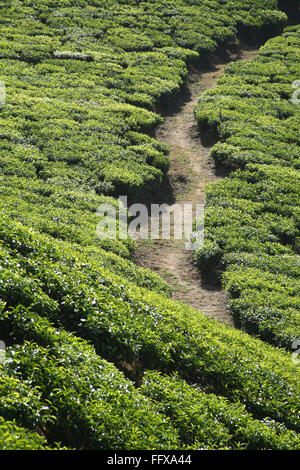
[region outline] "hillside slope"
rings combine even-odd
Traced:
[[[230,308],[237,325],[271,343],[291,349],[300,336],[299,295],[299,205],[300,195],[299,172],[299,142],[300,110],[296,83],[300,72],[300,26],[294,26],[286,29],[283,35],[270,40],[260,49],[258,57],[247,63],[232,63],[226,69],[216,88],[202,95],[197,105],[195,112],[199,127],[203,131],[213,128],[219,139],[210,152],[218,165],[237,170],[224,180],[208,187],[207,193],[206,220],[206,238],[204,246],[196,252],[195,258],[202,270],[224,269],[223,282],[231,301]]]
[[[97,207],[103,202],[116,203],[116,196],[125,193],[132,199],[143,191],[157,188],[169,167],[167,148],[148,135],[162,119],[155,111],[157,105],[168,101],[172,94],[179,90],[187,75],[187,64],[236,41],[237,32],[254,36],[280,33],[287,16],[275,10],[277,2],[272,0],[222,1],[189,1],[147,2],[115,0],[29,0],[1,2],[0,77],[6,88],[6,103],[1,108],[0,166],[1,170],[0,275],[0,337],[6,344],[6,362],[0,366],[0,447],[25,449],[63,446],[79,449],[178,449],[220,448],[299,449],[299,373],[288,352],[270,346],[241,332],[220,324],[187,306],[171,301],[169,286],[153,273],[139,268],[129,261],[133,246],[132,240],[101,241],[96,237]],[[185,428],[190,419],[195,420],[194,432]]]

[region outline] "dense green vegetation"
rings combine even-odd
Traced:
[[[246,334],[220,324],[185,306],[178,304],[164,296],[136,286],[99,265],[91,266],[82,260],[66,242],[57,241],[48,236],[37,233],[17,223],[12,223],[3,217],[1,224],[1,263],[0,296],[4,303],[0,319],[2,336],[6,343],[11,345],[11,359],[4,366],[4,374],[19,380],[23,386],[26,381],[37,388],[51,408],[44,410],[50,423],[45,431],[50,442],[59,438],[63,445],[88,448],[149,448],[157,446],[191,445],[190,440],[183,443],[175,439],[181,425],[175,422],[174,429],[167,431],[164,414],[159,422],[156,417],[149,419],[150,426],[154,419],[158,427],[157,434],[153,431],[147,439],[137,430],[140,410],[145,415],[141,403],[137,406],[131,397],[133,385],[122,377],[116,368],[99,358],[113,362],[139,385],[144,369],[155,369],[167,373],[176,372],[186,381],[198,384],[206,392],[226,396],[233,405],[242,403],[254,419],[265,420],[270,419],[285,425],[287,429],[300,431],[298,395],[300,386],[300,378],[289,354],[276,349],[250,337]],[[95,415],[102,419],[110,415],[108,410],[103,414],[93,407],[103,398],[102,409],[108,406],[105,393],[109,393],[110,401],[123,383],[125,388],[124,400],[128,400],[128,415],[133,427],[119,442],[120,431],[127,421],[123,399],[119,416],[115,407],[109,419],[102,424],[108,431],[100,439],[95,422]],[[19,423],[35,430],[31,415],[39,416],[34,407],[42,405],[38,402],[26,408],[25,422]],[[117,387],[109,391],[105,377],[106,366],[116,378],[110,385]],[[73,332],[94,344],[97,355],[84,343],[65,330]],[[21,419],[22,413],[18,410],[16,414],[4,414],[7,419]],[[106,365],[101,376],[97,368],[98,363]],[[51,427],[51,415],[54,415],[57,427]],[[69,421],[72,428],[71,434],[66,427]],[[78,422],[78,436],[73,430]],[[87,395],[91,400],[91,407],[87,405]],[[136,425],[134,419],[134,412],[138,412]],[[66,416],[71,416],[76,421],[66,420]],[[5,403],[3,413],[9,408]],[[143,419],[141,428],[146,429]],[[153,411],[155,407],[147,405]]]
[[[3,450],[50,450],[50,448],[47,444],[46,440],[36,433],[29,432],[28,430],[19,427],[12,422],[6,421],[0,416],[0,449]],[[56,450],[62,449],[57,447]]]
[[[276,1],[249,1],[236,5],[232,2],[195,2],[173,1],[162,4],[157,1],[141,3],[137,1],[29,1],[1,1],[1,32],[0,51],[1,77],[6,87],[6,104],[0,111],[1,196],[6,212],[23,223],[62,239],[87,245],[96,244],[123,257],[129,257],[132,244],[125,241],[95,241],[95,209],[103,200],[103,195],[127,194],[132,198],[145,188],[152,190],[159,185],[169,166],[166,147],[144,133],[149,131],[162,120],[154,111],[158,102],[179,90],[187,74],[187,63],[215,50],[218,44],[235,38],[237,27],[248,26],[254,35],[264,26],[279,28],[284,24],[285,15],[275,10]],[[254,11],[253,4],[260,5]]]
[[[152,130],[162,120],[155,110],[180,89],[187,75],[187,64],[207,56],[229,42],[236,42],[237,31],[255,36],[280,32],[286,20],[285,15],[276,10],[276,0],[194,0],[150,1],[126,0],[1,1],[0,79],[6,84],[6,104],[0,108],[0,192],[1,196],[0,247],[0,337],[7,345],[5,364],[0,364],[0,449],[74,448],[79,449],[238,449],[299,449],[299,404],[300,378],[288,352],[273,347],[205,317],[199,312],[171,300],[169,286],[157,276],[134,265],[130,260],[133,243],[127,240],[101,241],[96,238],[97,208],[103,201],[117,204],[115,196],[125,193],[133,199],[142,191],[157,188],[169,166],[166,147],[151,137]],[[286,276],[285,263],[295,273],[297,268],[288,253],[282,263],[282,277]],[[193,420],[193,429],[186,427]],[[292,113],[285,107],[283,113]]]
[[[141,391],[155,401],[163,412],[172,419],[178,429],[180,438],[193,448],[208,449],[273,449],[288,449],[299,448],[299,435],[289,431],[277,423],[271,420],[260,421],[254,420],[246,411],[244,406],[239,404],[231,404],[223,398],[210,394],[204,394],[197,388],[188,385],[176,376],[172,377],[162,376],[155,372],[147,372],[144,377],[144,381]]]
[[[289,27],[283,35],[270,40],[261,48],[258,57],[247,63],[231,63],[215,89],[209,91],[202,96],[196,108],[196,116],[200,129],[215,128],[220,139],[210,152],[218,164],[237,170],[223,181],[209,186],[207,193],[206,228],[206,242],[204,247],[195,254],[196,259],[202,269],[222,268],[225,272],[223,276],[223,283],[231,300],[230,308],[238,326],[274,344],[291,348],[293,341],[300,337],[299,292],[299,212],[300,183],[298,170],[300,165],[299,140],[300,108],[290,100],[296,89],[291,86],[300,75],[300,27]]]
[[[263,27],[267,30],[279,30],[284,24],[286,16],[276,10],[276,0],[218,1],[194,1],[174,0],[162,3],[157,0],[149,2],[112,0],[100,1],[31,1],[2,1],[0,54],[1,62],[1,78],[6,84],[7,103],[1,114],[1,170],[8,177],[18,175],[69,190],[81,190],[114,195],[125,192],[132,196],[144,188],[153,189],[161,183],[163,174],[169,168],[165,147],[144,134],[161,121],[160,116],[153,112],[157,103],[179,90],[187,74],[186,63],[216,50],[218,45],[235,40],[237,29],[247,28],[254,37]]]

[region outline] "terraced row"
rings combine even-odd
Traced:
[[[298,435],[294,433],[287,439],[288,430],[299,431],[299,376],[289,354],[254,339],[244,333],[218,323],[185,306],[160,295],[138,287],[96,264],[90,267],[80,252],[75,254],[74,247],[35,232],[18,224],[1,221],[1,250],[0,295],[3,305],[0,321],[1,334],[7,345],[11,345],[7,352],[8,359],[2,368],[1,415],[33,430],[41,429],[51,444],[59,440],[63,445],[79,448],[170,448],[223,446],[228,447],[239,445],[264,448],[268,446],[290,448],[298,445]],[[149,368],[169,375],[177,372],[179,378],[161,377],[163,390],[165,381],[170,381],[170,388],[182,387],[185,404],[180,396],[171,416],[163,404],[167,398],[160,399],[147,388],[139,388],[145,379],[144,372]],[[213,406],[205,434],[200,423],[193,436],[185,432],[181,416],[188,422],[190,397],[199,398],[205,416],[206,402]],[[219,437],[211,435],[214,406],[224,407],[225,417],[220,418],[219,425],[223,430]],[[232,414],[237,422],[242,415],[246,425],[241,435],[238,425],[229,426],[228,416]],[[107,362],[113,363],[137,384],[137,389],[111,364]],[[71,331],[93,344],[95,349],[66,331]],[[145,412],[148,417],[149,432],[145,426]],[[141,397],[149,393],[150,402]],[[253,428],[258,430],[255,438]],[[155,383],[161,380],[156,376]]]
[[[202,96],[195,111],[199,127],[203,131],[213,129],[220,139],[212,149],[211,155],[219,164],[236,170],[223,181],[210,185],[207,190],[206,227],[206,241],[204,246],[194,254],[200,269],[221,269],[224,273],[222,277],[225,288],[231,300],[230,307],[237,325],[271,343],[290,349],[300,336],[299,291],[299,198],[299,139],[300,107],[291,99],[296,89],[291,85],[299,78],[300,68],[299,46],[300,42],[300,27],[289,27],[283,35],[270,40],[261,49],[257,58],[247,63],[232,63],[227,68],[217,87]]]
[[[0,78],[6,86],[6,103],[0,110],[1,221],[0,226],[0,336],[7,346],[5,364],[0,365],[0,448],[15,448],[137,449],[216,448],[299,448],[299,378],[288,354],[210,320],[194,310],[170,301],[168,285],[153,274],[129,263],[133,242],[120,240],[100,242],[95,235],[97,206],[103,202],[117,203],[110,197],[125,193],[132,199],[141,191],[157,188],[168,168],[167,149],[148,135],[162,118],[155,112],[158,103],[167,103],[171,95],[179,91],[187,75],[187,64],[205,56],[230,41],[235,43],[238,30],[256,36],[263,30],[268,34],[280,31],[286,20],[285,15],[276,10],[276,0],[216,1],[182,0],[141,2],[133,0],[66,0],[6,1],[1,4]],[[192,433],[185,428],[191,418],[196,425]]]

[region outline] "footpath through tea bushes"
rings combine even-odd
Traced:
[[[126,193],[132,200],[141,192],[152,191],[160,185],[169,167],[168,148],[149,135],[163,119],[154,111],[180,89],[187,76],[187,63],[198,61],[235,40],[238,33],[252,36],[280,34],[287,17],[277,10],[277,2],[272,0],[222,1],[185,1],[151,2],[104,0],[29,0],[25,2],[3,1],[1,5],[0,77],[6,87],[6,103],[1,108],[0,177],[1,206],[0,237],[0,339],[6,343],[6,358],[0,366],[0,449],[45,449],[50,448],[109,449],[297,449],[300,445],[299,397],[300,385],[299,369],[291,359],[291,354],[205,316],[197,310],[170,299],[170,286],[154,273],[139,267],[130,261],[134,246],[131,240],[98,240],[96,236],[97,208],[103,201],[117,204],[116,196]]]
[[[160,204],[169,203],[170,210],[180,207],[182,214],[186,214],[187,205],[205,204],[205,190],[208,183],[222,179],[222,172],[218,173],[211,156],[209,138],[202,142],[196,124],[194,114],[194,108],[201,94],[206,90],[215,86],[229,60],[248,60],[257,53],[256,49],[246,49],[220,57],[212,58],[209,65],[204,66],[200,69],[192,67],[185,90],[175,109],[168,109],[164,122],[157,129],[155,135],[158,140],[168,145],[169,151],[170,166],[166,182],[156,191],[147,198]],[[233,326],[232,316],[228,310],[228,302],[225,291],[221,286],[215,272],[211,269],[203,270],[201,274],[193,261],[193,252],[186,250],[186,241],[174,239],[175,225],[177,221],[176,217],[170,217],[171,235],[169,240],[162,237],[157,240],[138,240],[134,258],[138,265],[148,268],[157,273],[166,280],[172,288],[172,298],[184,302],[217,320]],[[149,227],[153,221],[149,216]]]

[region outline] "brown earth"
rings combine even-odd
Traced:
[[[218,172],[210,155],[210,146],[209,139],[200,136],[197,129],[193,112],[198,99],[203,92],[216,86],[217,80],[223,73],[228,60],[216,61],[205,70],[191,70],[186,91],[180,95],[178,101],[165,117],[164,123],[157,129],[155,137],[168,145],[170,152],[169,156],[171,164],[167,179],[153,202],[173,204],[196,203],[205,204],[205,189],[207,184],[222,179],[225,175]],[[191,251],[186,250],[184,241],[172,240],[138,240],[135,255],[135,261],[138,265],[156,272],[170,284],[173,290],[172,298],[188,304],[209,316],[219,321],[233,326],[233,320],[228,310],[226,293],[220,286],[216,279],[208,273],[201,275],[198,269],[193,264]],[[249,60],[257,54],[257,50],[245,49],[234,56],[230,56],[230,60]]]

